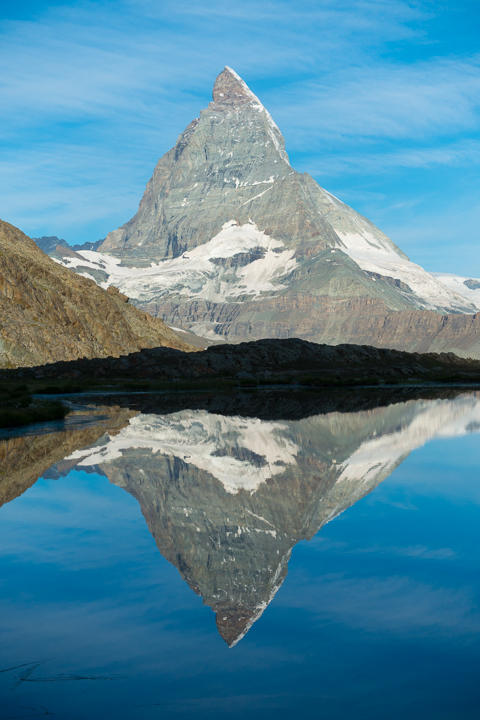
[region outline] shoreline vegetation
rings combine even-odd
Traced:
[[[0,429],[26,426],[31,424],[64,419],[70,410],[60,399],[47,400],[34,398],[30,388],[25,385],[0,386]]]

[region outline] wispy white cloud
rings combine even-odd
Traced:
[[[480,165],[480,142],[472,138],[451,143],[446,143],[436,147],[415,146],[394,150],[391,144],[387,147],[383,147],[381,152],[374,148],[370,153],[366,147],[363,153],[357,151],[353,153],[348,153],[348,147],[336,154],[332,153],[318,158],[314,162],[309,158],[300,162],[301,169],[315,176],[322,175],[332,177],[353,173],[390,173],[395,168],[432,168],[436,166],[455,167],[476,166]]]
[[[393,62],[377,63],[367,66],[346,69],[322,80],[302,84],[301,114],[297,114],[297,89],[289,91],[294,95],[278,114],[287,123],[301,143],[307,133],[313,131],[313,141],[324,142],[325,137],[334,139],[355,138],[387,138],[415,140],[449,135],[453,132],[475,130],[478,126],[480,114],[480,56],[467,60],[452,59],[448,60],[436,59],[411,66],[399,66]]]

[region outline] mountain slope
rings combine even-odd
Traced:
[[[0,367],[30,366],[58,360],[69,360],[81,357],[99,357],[116,356],[144,348],[163,345],[183,350],[191,349],[158,318],[153,318],[129,304],[128,299],[112,286],[107,292],[94,283],[60,266],[41,251],[33,241],[12,225],[0,220]]]
[[[397,333],[402,339],[407,317],[394,314],[427,311],[426,324],[438,322],[429,315],[443,313],[476,313],[476,305],[413,263],[382,231],[321,187],[307,174],[300,174],[290,166],[283,137],[266,109],[233,70],[226,68],[215,81],[212,103],[184,131],[173,148],[160,159],[142,197],[137,214],[123,226],[109,234],[96,253],[79,252],[89,262],[65,257],[61,262],[84,273],[102,268],[108,276],[103,285],[116,284],[140,306],[171,324],[194,330],[199,335],[236,341],[266,337],[299,337],[320,342],[359,342],[410,350],[410,345],[395,344],[381,329],[392,313],[400,324]],[[454,349],[454,338],[448,337],[439,349]]]

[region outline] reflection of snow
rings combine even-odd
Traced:
[[[379,473],[390,474],[400,459],[435,437],[454,437],[480,430],[480,401],[474,394],[450,400],[417,401],[417,413],[408,425],[394,433],[376,437],[366,441],[341,465],[343,469],[337,483],[344,481],[357,481],[361,479],[367,484],[373,476],[377,477]]]
[[[169,415],[138,415],[130,421],[130,425],[114,436],[104,445],[76,451],[67,459],[77,459],[80,466],[107,463],[122,457],[122,451],[132,448],[143,448],[163,455],[177,457],[187,463],[207,472],[220,481],[228,492],[235,493],[243,489],[254,493],[262,483],[277,475],[282,474],[288,466],[296,465],[299,454],[306,458],[315,456],[318,451],[312,439],[317,435],[324,438],[326,429],[335,444],[339,432],[346,434],[345,427],[350,427],[356,436],[365,419],[372,417],[371,411],[347,414],[333,413],[297,421],[281,422],[268,422],[258,419],[222,416],[198,410],[181,412]],[[334,495],[344,482],[352,484],[349,493],[349,504],[368,492],[391,473],[401,460],[413,450],[435,437],[450,437],[480,430],[480,399],[473,393],[450,400],[410,401],[393,407],[398,414],[393,431],[384,428],[384,419],[388,416],[389,408],[379,408],[373,411],[378,421],[378,434],[355,447],[346,461],[336,464],[332,454],[331,463],[338,468],[339,478],[330,493]],[[339,511],[332,509],[331,518]],[[257,517],[270,524],[264,517]],[[402,410],[405,418],[402,423]]]
[[[284,471],[286,465],[294,465],[298,447],[288,438],[288,426],[282,423],[264,422],[258,419],[248,419],[210,414],[205,411],[184,411],[171,415],[140,415],[133,418],[128,426],[102,446],[74,452],[69,459],[79,459],[79,466],[88,466],[120,459],[123,450],[131,448],[144,448],[156,453],[177,457],[211,474],[222,483],[228,492],[235,493],[242,489],[253,493],[261,483]]]

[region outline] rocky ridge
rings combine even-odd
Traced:
[[[194,349],[183,341],[158,318],[154,318],[130,304],[127,296],[112,285],[105,291],[92,280],[84,278],[64,268],[41,251],[33,241],[12,225],[0,220],[0,367],[33,366],[60,360],[71,360],[81,357],[87,358],[116,356],[148,347],[167,346],[187,351]]]
[[[81,380],[96,379],[106,382],[114,380],[122,382],[144,380],[173,382],[183,380],[202,380],[215,387],[216,381],[245,385],[288,383],[319,386],[342,385],[363,385],[442,382],[480,383],[480,362],[476,360],[464,360],[451,353],[437,354],[433,353],[421,354],[354,345],[322,345],[292,338],[288,340],[262,340],[234,345],[215,345],[193,354],[165,347],[147,349],[125,356],[76,360],[13,370],[0,370],[0,381],[56,379]]]
[[[104,239],[99,240],[95,242],[90,242],[88,241],[81,244],[76,244],[72,246],[66,241],[55,236],[43,236],[39,238],[32,237],[32,239],[42,251],[49,255],[55,252],[58,245],[61,248],[70,248],[74,251],[83,250],[96,250],[102,243]]]
[[[480,382],[480,361],[459,358],[455,354],[413,353],[363,346],[347,345],[327,346],[292,338],[284,340],[267,339],[234,345],[216,345],[192,354],[165,347],[147,349],[124,356],[60,362],[34,367],[0,371],[0,380],[59,378],[78,380],[84,378],[99,378],[107,380],[156,380],[160,381],[233,379],[245,384],[288,380],[308,384],[368,384],[413,381],[426,382],[435,381]]]

